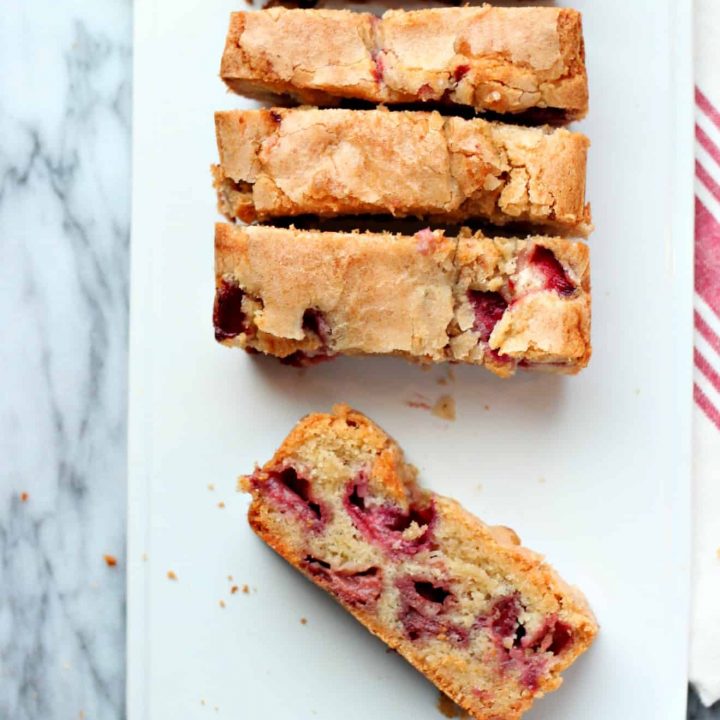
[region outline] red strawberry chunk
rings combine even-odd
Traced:
[[[534,268],[542,273],[545,279],[546,289],[555,291],[564,296],[572,295],[576,289],[575,285],[570,279],[562,265],[551,250],[543,246],[535,245],[531,254],[529,262]]]
[[[407,511],[397,506],[387,503],[373,505],[367,502],[368,496],[368,480],[361,472],[356,479],[348,483],[343,504],[354,524],[368,540],[381,547],[391,555],[413,555],[422,550],[432,548],[432,529],[435,517],[435,507],[431,504],[423,507],[411,505]],[[407,538],[402,534],[415,522],[421,530],[418,535],[412,538]]]
[[[319,530],[330,518],[330,509],[319,502],[313,496],[311,484],[308,480],[304,478],[292,467],[288,467],[270,473],[265,480],[258,476],[254,480],[255,485],[280,511],[289,511],[306,522],[314,529]]]
[[[333,570],[329,563],[309,556],[305,561],[305,566],[310,573],[333,594],[347,604],[367,606],[375,603],[379,598],[382,592],[382,573],[379,568],[373,567],[357,572],[342,570]]]
[[[473,307],[475,318],[473,329],[479,333],[481,341],[488,342],[493,330],[495,326],[501,319],[507,307],[507,303],[500,293],[496,292],[469,290],[468,295],[471,306]]]
[[[243,290],[238,286],[223,280],[217,289],[213,311],[213,321],[215,332],[215,336],[218,341],[233,338],[247,330],[246,318],[242,310]]]
[[[456,66],[453,73],[453,77],[456,83],[460,81],[470,70],[470,66],[466,64],[462,64],[457,66]]]

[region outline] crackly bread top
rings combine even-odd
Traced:
[[[581,19],[578,11],[561,8],[497,8],[486,5],[481,7],[437,8],[410,11],[389,10],[381,17],[344,10],[302,10],[275,8],[266,11],[233,13],[221,66],[221,78],[235,91],[252,95],[264,92],[289,93],[307,103],[328,104],[338,97],[355,98],[378,102],[440,101],[473,106],[477,109],[513,114],[537,107],[560,111],[567,120],[585,116],[588,96]]]
[[[584,197],[588,140],[584,135],[561,129],[520,127],[481,120],[444,117],[436,112],[391,112],[385,109],[363,111],[276,108],[272,109],[216,112],[216,130],[220,164],[215,176],[222,209],[229,216],[247,220],[304,214],[331,216],[342,214],[389,213],[398,216],[442,216],[445,221],[481,217],[499,223],[520,221],[543,224],[564,231],[585,234],[590,230],[590,213]]]
[[[218,339],[227,344],[253,348],[276,356],[396,353],[423,361],[458,361],[483,365],[503,376],[511,375],[519,364],[575,373],[587,364],[590,354],[590,311],[588,246],[561,238],[488,238],[479,233],[462,232],[459,237],[447,237],[440,231],[423,230],[415,235],[303,231],[292,228],[216,225],[216,329]]]

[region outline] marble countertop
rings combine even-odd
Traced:
[[[125,717],[125,575],[127,355],[128,335],[132,41],[132,0],[7,0],[3,5],[3,41],[0,45],[0,302],[5,337],[0,350],[3,384],[0,405],[0,717],[15,720],[118,719]],[[688,717],[698,720],[720,719],[720,708],[704,710],[691,692]]]

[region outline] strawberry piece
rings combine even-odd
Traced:
[[[475,319],[473,329],[479,333],[481,341],[488,342],[493,330],[495,326],[501,319],[508,305],[504,298],[497,292],[469,290],[468,297],[474,311]]]
[[[535,245],[529,260],[530,264],[542,273],[545,279],[546,289],[555,291],[564,296],[570,296],[575,292],[576,288],[574,284],[570,279],[562,265],[551,250],[543,246]]]

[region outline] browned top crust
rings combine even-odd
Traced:
[[[274,8],[257,12],[233,13],[221,65],[221,76],[230,89],[245,95],[288,94],[307,104],[331,105],[339,98],[354,98],[380,103],[439,101],[471,106],[480,111],[518,113],[537,108],[559,111],[568,120],[582,118],[587,112],[588,98],[581,16],[576,10],[549,7],[499,8],[486,5],[479,7],[437,8],[410,11],[389,10],[380,18],[370,14],[339,10]]]
[[[521,127],[482,120],[445,117],[436,112],[393,112],[383,109],[365,111],[273,108],[258,110],[217,112],[215,118],[220,164],[215,173],[221,209],[230,219],[252,220],[306,214],[332,216],[344,214],[389,213],[398,216],[442,217],[445,222],[478,217],[500,224],[516,221],[540,224],[557,232],[586,235],[591,228],[590,213],[584,197],[588,140],[584,135],[561,129]]]
[[[269,227],[216,225],[216,331],[224,344],[254,349],[283,358],[325,356],[335,354],[398,354],[422,362],[457,361],[485,366],[502,377],[513,374],[518,365],[574,374],[587,365],[591,353],[589,256],[586,244],[559,238],[491,238],[464,232],[458,237],[445,237],[442,231],[423,230],[413,236],[378,233],[321,232]],[[236,299],[232,317],[222,320],[227,292]]]

